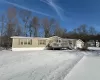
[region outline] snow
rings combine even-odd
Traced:
[[[0,51],[0,80],[100,80],[99,73],[100,75],[100,63],[99,65],[100,59],[100,48],[90,47],[89,46],[90,51],[86,51],[70,50],[45,50],[27,51],[15,51],[17,52],[2,50],[4,51]]]
[[[100,80],[100,48],[92,47],[88,48],[91,50],[95,50],[96,51],[91,51],[84,53],[84,57],[76,64],[70,72],[69,75],[68,73],[64,80]]]
[[[87,49],[92,50],[100,50],[100,47],[90,47]]]
[[[34,47],[30,48],[32,47],[28,48],[12,48],[12,51],[27,51],[40,50],[45,50],[45,47],[38,47],[32,48]]]
[[[86,56],[82,59],[81,60],[70,72],[66,77],[64,80],[100,80],[100,57],[96,57],[90,56],[92,57],[86,57]]]
[[[64,50],[60,51],[61,50],[57,51],[47,50],[28,51],[24,51],[20,52],[22,51],[16,52],[8,51],[4,50],[6,51],[0,51],[0,80],[64,80],[64,79],[66,76],[75,65],[83,56],[83,52],[75,51],[68,51]]]

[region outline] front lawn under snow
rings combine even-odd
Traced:
[[[64,80],[64,79],[69,72],[74,66],[83,56],[83,52],[75,51],[54,51],[44,50],[42,51],[29,51],[17,52],[5,51],[1,51],[0,54],[0,80]]]

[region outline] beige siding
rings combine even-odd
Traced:
[[[23,46],[20,42],[21,40],[25,41],[23,40],[29,40],[31,39],[24,38],[13,38],[13,42],[12,47],[15,48],[30,48],[34,47],[32,48],[37,47],[46,47],[47,43],[48,45],[48,40],[46,39],[38,38],[34,38],[30,40],[32,40],[32,45],[28,44],[24,45],[23,43]],[[46,44],[40,44],[39,46],[39,42],[37,42],[41,40],[45,40],[46,42]]]

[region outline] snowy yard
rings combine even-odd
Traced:
[[[74,51],[70,51],[64,50],[60,51],[59,49],[59,51],[53,50],[55,51],[49,50],[51,51],[47,50],[42,50],[40,51],[26,51],[20,52],[4,51],[0,51],[0,80],[78,80],[76,79],[67,79],[67,75],[69,75],[72,70],[73,72],[73,68],[74,68],[78,65],[76,64],[80,64],[81,60],[85,57],[84,56],[90,57],[89,55],[93,54],[92,58],[93,57],[95,52],[88,52]],[[77,73],[76,71],[75,74]]]
[[[75,51],[49,51],[46,50],[42,51],[33,51],[19,52],[3,51],[0,52],[0,80],[63,80],[64,78],[77,62],[83,57],[83,52],[81,55],[81,53],[77,51],[76,53],[72,53]]]

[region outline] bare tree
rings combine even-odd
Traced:
[[[17,24],[16,33],[17,36],[21,36],[22,34],[22,29],[20,24]]]
[[[44,34],[45,37],[49,37],[53,34],[51,34],[52,30],[53,26],[54,28],[53,24],[55,23],[54,19],[49,20],[48,18],[44,18],[42,21],[44,32],[45,36]]]
[[[89,34],[90,35],[96,35],[97,32],[94,27],[90,26],[92,27],[89,27],[89,32],[88,30]]]
[[[7,11],[7,17],[9,22],[13,22],[16,17],[17,13],[17,11],[15,7],[9,7]]]
[[[13,23],[15,27],[15,35],[19,36],[22,35],[22,27],[18,19],[19,18],[15,18],[15,21],[14,19]]]
[[[8,23],[7,26],[6,30],[7,28],[6,33],[6,34],[8,37],[9,39],[10,37],[15,35],[15,27],[12,27],[15,25],[11,23]]]
[[[39,26],[40,25],[38,17],[34,16],[36,17],[33,17],[31,24],[32,24],[32,27],[34,31],[34,37],[37,37],[38,36],[38,32]],[[30,34],[32,32],[30,29]]]
[[[5,21],[5,16],[3,14],[1,17],[1,36],[3,36],[4,27]]]
[[[54,34],[56,36],[62,37],[66,37],[66,29],[65,29],[61,27],[59,27],[61,26],[57,23],[55,27]]]
[[[26,10],[22,9],[24,10],[20,10],[19,15],[23,22],[25,30],[24,31],[24,36],[27,36],[27,27],[29,27],[28,24],[29,26],[29,22],[31,18],[32,13],[31,12],[31,11]]]
[[[55,27],[54,34],[55,36],[59,36],[60,37],[60,35],[58,34],[60,34],[59,30],[60,32],[60,25],[57,23]]]
[[[77,28],[77,33],[85,35],[88,34],[87,25],[84,24],[82,25]]]
[[[45,37],[49,37],[50,33],[49,31],[50,31],[49,21],[46,17],[44,20],[43,18],[42,25],[43,23],[44,35]]]
[[[31,21],[28,27],[29,33],[30,38],[31,37],[33,32],[32,25],[32,21]]]
[[[0,30],[1,34],[1,35],[0,39],[1,37],[0,42],[1,46],[3,43],[3,38],[5,25],[5,15],[1,15],[0,22],[1,20],[1,32]]]
[[[7,25],[5,36],[7,37],[7,41],[5,42],[9,45],[6,46],[10,46],[11,45],[11,41],[10,37],[16,35],[16,31],[17,17],[17,11],[15,7],[10,7],[9,9],[8,7],[7,14],[7,22],[6,27]]]
[[[14,34],[15,36],[16,26],[18,20],[17,19],[17,12],[15,7],[10,7],[9,9],[8,7],[7,16],[7,29],[6,27],[7,31],[7,34],[5,34],[9,37],[13,36]]]

